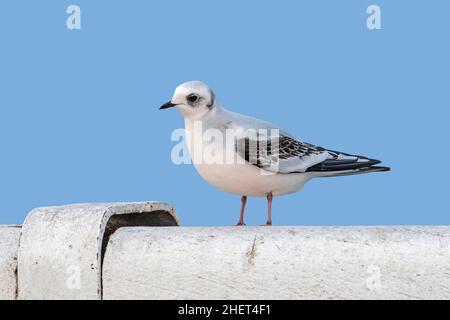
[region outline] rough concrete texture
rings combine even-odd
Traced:
[[[20,234],[21,230],[20,226],[12,225],[7,225],[1,226],[0,224],[0,300],[12,300],[16,299],[17,293],[17,253],[19,245]]]
[[[117,231],[110,239],[104,260],[103,279],[104,299],[450,299],[450,227],[232,227],[206,228],[182,227],[178,228],[124,228]]]
[[[19,299],[101,299],[102,290],[101,275],[102,260],[105,246],[110,235],[118,228],[124,226],[169,226],[178,225],[178,220],[172,207],[165,203],[155,202],[135,203],[85,204],[40,208],[32,210],[23,224],[18,259],[18,293]]]

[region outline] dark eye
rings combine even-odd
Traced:
[[[200,97],[194,94],[190,94],[192,95],[187,96],[187,100],[192,103],[194,103],[198,101],[199,98]]]

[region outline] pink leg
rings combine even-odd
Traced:
[[[273,196],[271,192],[267,195],[268,205],[268,219],[266,224],[262,226],[272,226],[272,222],[271,215],[272,204]]]
[[[243,195],[241,199],[241,204],[242,202],[241,208],[239,222],[238,220],[237,226],[243,226],[245,225],[244,220],[244,212],[247,199],[247,196]]]

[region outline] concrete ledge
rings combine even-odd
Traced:
[[[102,299],[102,284],[101,277],[103,256],[108,239],[113,232],[122,226],[174,226],[179,224],[174,209],[166,203],[154,202],[135,203],[84,204],[42,208],[35,209],[29,213],[23,225],[18,257],[18,293],[19,299]]]
[[[34,209],[28,216],[23,226],[0,226],[0,299],[244,299],[450,299],[450,227],[243,227],[167,228],[179,225],[174,209],[165,203],[155,202],[136,203],[86,204]]]
[[[105,255],[103,271],[104,299],[450,299],[450,227],[271,227],[177,228],[122,228],[111,237]]]
[[[19,246],[19,241],[21,229],[20,226],[14,225],[7,225],[1,226],[0,224],[0,300],[15,300],[17,295],[17,253]]]

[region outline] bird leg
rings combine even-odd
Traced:
[[[237,226],[243,226],[245,225],[244,220],[244,212],[247,199],[247,196],[243,195],[241,199],[241,204],[242,202],[241,208],[239,222],[238,220]]]
[[[271,191],[267,196],[268,206],[268,219],[266,224],[262,226],[272,226],[271,212],[273,196]]]

